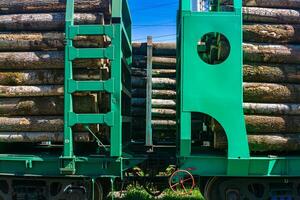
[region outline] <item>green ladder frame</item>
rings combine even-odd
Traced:
[[[128,5],[126,0],[112,0],[112,14],[111,19],[112,23],[108,25],[74,25],[74,0],[67,0],[66,11],[66,24],[65,33],[66,37],[65,58],[65,72],[64,105],[64,149],[62,158],[62,165],[61,172],[64,174],[74,174],[76,169],[75,164],[75,157],[73,147],[73,136],[72,127],[77,124],[81,124],[87,126],[93,124],[100,124],[109,126],[111,131],[110,142],[110,157],[122,157],[122,126],[123,122],[127,123],[131,123],[131,117],[122,117],[122,93],[131,98],[130,88],[122,83],[122,71],[124,67],[130,76],[126,76],[127,81],[130,77],[132,58],[131,35],[131,18]],[[111,63],[111,78],[106,81],[77,81],[73,80],[73,61],[76,59],[109,59]],[[103,114],[76,114],[73,110],[73,103],[72,94],[76,92],[105,92],[111,94],[110,102],[111,112]],[[107,35],[111,40],[111,45],[106,48],[74,48],[73,41],[77,35]],[[126,106],[130,107],[130,103]]]
[[[243,63],[242,38],[242,0],[234,0],[234,7],[233,11],[224,12],[222,11],[204,12],[192,11],[192,0],[181,0],[177,21],[177,29],[178,33],[177,38],[177,117],[178,155],[180,168],[185,169],[194,169],[191,171],[194,175],[205,176],[281,176],[285,177],[292,176],[300,176],[300,170],[298,167],[300,160],[300,156],[291,156],[285,157],[271,156],[251,157],[250,154],[243,110],[243,73],[242,69]],[[228,148],[227,155],[219,154],[211,152],[192,152],[191,145],[191,115],[193,112],[202,113],[210,116],[217,120],[223,127],[226,133],[228,142]],[[226,36],[231,46],[231,51],[229,56],[223,63],[213,66],[202,61],[197,52],[198,43],[202,36],[211,32],[215,33],[219,32]],[[215,6],[213,10],[218,10]]]

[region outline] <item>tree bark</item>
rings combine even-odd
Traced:
[[[16,33],[11,32],[7,33],[0,33],[0,51],[41,51],[60,50],[64,50],[64,43],[65,37],[64,33],[56,32],[36,33]],[[77,48],[102,48],[107,46],[108,42],[106,37],[102,36],[78,36],[80,37],[75,37],[73,45]]]
[[[176,55],[176,44],[174,43],[153,43],[153,56],[172,56]],[[132,44],[133,48],[133,54],[138,55],[147,55],[147,44],[145,43],[134,43]]]
[[[172,90],[153,90],[152,93],[152,97],[155,99],[175,99],[176,97],[176,91]],[[132,88],[132,96],[135,98],[145,98],[146,94],[146,90],[144,89],[138,89],[134,88],[133,90]]]
[[[56,116],[64,114],[64,101],[63,97],[38,97],[34,98],[0,98],[0,116],[33,116],[35,115],[40,116]],[[86,96],[75,96],[73,101],[74,105],[74,113],[96,113],[97,109],[96,100],[96,95],[88,95]]]
[[[152,76],[156,78],[158,77],[159,78],[175,78],[176,76],[176,70],[174,69],[153,69],[152,72]],[[134,68],[132,68],[132,75],[138,77],[146,77],[147,73],[146,69]]]
[[[7,143],[35,143],[47,142],[50,141],[54,143],[62,143],[63,141],[63,132],[0,132],[0,142]],[[75,142],[92,142],[93,140],[88,132],[78,132],[74,134],[73,138]]]
[[[0,5],[0,14],[20,13],[51,12],[65,12],[66,4],[66,0],[21,0],[23,1],[17,0],[1,0]],[[110,1],[108,0],[75,0],[75,11],[80,12],[91,12],[93,11],[104,12],[107,14],[111,13],[110,12]]]
[[[243,37],[245,42],[257,42],[274,43],[272,44],[281,43],[299,43],[300,41],[300,26],[298,25],[294,25],[274,24],[247,24],[243,26]]]
[[[158,99],[152,99],[152,107],[155,108],[176,108],[176,100],[172,100]],[[146,103],[146,99],[144,98],[133,98],[132,101],[132,106],[137,107],[145,107]]]
[[[62,70],[29,70],[31,71],[25,70],[26,71],[21,70],[23,71],[0,71],[0,85],[18,86],[33,85],[51,85],[51,84],[55,85],[64,84],[64,71]],[[89,70],[75,70],[74,73],[74,79],[77,80],[101,80],[100,78],[100,74],[99,70],[93,69]]]
[[[255,44],[245,43],[243,44],[244,52],[244,62],[261,62],[272,63],[295,64],[299,64],[300,62],[300,46],[296,45],[282,45],[260,44]]]
[[[176,116],[176,110],[174,109],[167,109],[153,108],[152,110],[152,114],[153,118],[170,118],[175,120]],[[132,115],[135,117],[139,116],[140,117],[145,117],[146,113],[146,109],[145,108],[141,108],[133,107],[132,110]]]
[[[172,58],[166,57],[158,57],[153,56],[152,59],[153,69],[176,69],[176,58]],[[137,68],[146,68],[147,65],[146,60],[146,56],[141,55],[133,54],[133,66]],[[176,56],[176,54],[175,44],[174,43],[174,48],[175,49],[171,50],[175,52],[175,54],[171,55],[174,57]],[[138,45],[138,43],[133,43],[133,47],[134,49],[134,45]],[[138,49],[135,51],[139,51]],[[162,56],[164,55],[160,55],[158,56]],[[141,43],[140,45],[142,45]],[[161,51],[163,51],[162,49]]]
[[[5,69],[9,70],[16,69],[21,69],[25,70],[34,69],[58,69],[56,68],[63,69],[64,67],[64,52],[60,51],[40,51],[36,52],[10,52],[0,53],[0,70]],[[103,66],[103,60],[97,59],[81,59],[74,62],[74,68],[98,68]]]
[[[300,2],[297,0],[260,0],[243,0],[243,6],[255,7],[272,8],[300,8]],[[234,1],[230,0],[221,0],[221,3],[227,5],[232,5]]]
[[[271,83],[300,83],[300,66],[298,65],[286,64],[279,64],[257,63],[250,63],[248,64],[244,64],[243,71],[244,81],[247,82],[252,82]]]
[[[286,134],[291,133],[296,134],[300,132],[300,116],[272,116],[250,115],[245,115],[245,121],[248,134],[249,133],[258,134],[256,133],[263,134],[279,134],[277,133]],[[221,126],[221,125],[216,122],[213,126],[213,131],[217,133],[221,133],[223,130]]]
[[[299,151],[300,149],[300,137],[299,135],[291,134],[271,134],[273,135],[264,134],[266,135],[253,134],[249,135],[248,134],[248,139],[250,151],[253,152],[271,152],[282,153],[284,152],[289,153],[293,151]],[[215,142],[215,148],[218,149],[223,149],[221,150],[227,149],[227,144],[226,137],[224,136],[217,136]]]
[[[33,116],[31,117],[0,117],[0,132],[59,132],[63,131],[63,127],[64,123],[63,117],[55,116]],[[86,131],[84,127],[81,125],[77,125],[73,127],[75,131]],[[97,127],[92,125],[91,129],[95,131],[97,131]]]
[[[176,89],[176,80],[171,78],[152,78],[152,85],[153,89]],[[136,77],[133,76],[132,79],[132,86],[135,88],[145,88],[146,86],[146,78]]]
[[[152,127],[154,131],[161,130],[159,131],[166,130],[176,130],[176,121],[174,120],[152,120]],[[133,123],[133,128],[137,130],[143,129],[145,126],[145,125],[140,119],[136,118],[134,118]]]
[[[47,96],[62,96],[64,92],[64,89],[62,85],[50,85],[44,86],[46,85],[42,86],[0,86],[0,97],[28,97]]]
[[[248,7],[243,7],[243,11],[244,21],[249,22],[273,23],[281,24],[279,23],[288,24],[298,24],[300,23],[299,18],[300,15],[298,10],[288,9],[280,9],[268,8]]]
[[[273,116],[292,115],[300,115],[300,104],[277,104],[257,103],[244,103],[243,105],[244,109],[244,113],[247,115],[266,115]]]
[[[244,83],[244,102],[266,103],[298,103],[300,100],[300,96],[298,95],[300,91],[300,85],[284,84],[279,84],[257,83]]]
[[[3,31],[59,31],[64,31],[65,21],[65,13],[41,13],[39,14],[22,14],[4,15],[0,15],[0,30]],[[103,24],[104,22],[103,15],[99,14],[81,13],[74,15],[74,20],[75,24]]]

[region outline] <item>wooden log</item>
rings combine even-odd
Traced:
[[[248,115],[250,116],[245,116],[246,124],[247,129],[248,133],[296,133],[300,132],[300,117],[298,116],[276,116],[278,117],[270,116],[262,116]]]
[[[176,87],[176,80],[173,78],[152,78],[152,85],[153,89],[175,89]],[[132,79],[132,87],[137,88],[145,88],[146,86],[146,78],[137,77],[133,76]]]
[[[176,130],[176,121],[174,120],[152,120],[152,127],[154,131],[159,130]],[[145,124],[140,120],[142,119],[134,118],[133,128],[139,130],[139,129],[143,129],[144,126],[145,128]]]
[[[300,104],[277,104],[257,103],[244,103],[243,108],[244,106],[244,113],[247,115],[267,115],[272,116],[293,115],[300,115]]]
[[[63,126],[64,122],[63,117],[57,116],[40,116],[12,117],[2,117],[1,115],[0,120],[0,132],[59,132],[63,131]],[[81,125],[78,125],[74,126],[74,131],[86,131],[84,127]],[[96,131],[99,129],[95,126],[91,126],[92,131]]]
[[[21,0],[23,1],[17,0],[1,0],[0,5],[0,14],[21,13],[32,13],[55,12],[64,12],[66,8],[66,0]],[[108,14],[110,13],[110,10],[111,4],[109,0],[75,0],[74,4],[76,13],[77,12],[89,12],[93,11],[104,12]]]
[[[283,133],[287,134],[288,133],[295,133],[293,134],[299,133],[300,127],[300,116],[271,116],[251,115],[245,115],[245,119],[246,127],[248,133],[256,134],[258,133],[262,134]],[[216,123],[211,127],[213,127],[213,131],[217,133],[221,133],[223,130],[220,125],[220,124]]]
[[[152,99],[152,107],[155,108],[176,108],[176,100],[157,99]],[[145,98],[133,98],[132,101],[132,106],[137,107],[144,107],[146,104],[146,102]]]
[[[65,24],[65,13],[64,12],[60,13],[50,13],[28,14],[20,14],[4,15],[0,15],[0,30],[3,31],[59,31],[63,31]],[[74,15],[74,20],[75,24],[104,24],[104,19],[102,14],[81,13]]]
[[[281,43],[299,43],[300,41],[300,26],[298,25],[273,24],[247,24],[243,26],[243,38],[245,42],[257,42],[274,43],[272,44]]]
[[[53,116],[64,115],[64,101],[63,97],[37,97],[35,98],[0,98],[0,116],[26,116],[35,115],[42,116],[44,115]],[[93,95],[88,95],[83,97],[79,96],[75,96],[73,101],[74,105],[74,112],[79,113],[96,113],[97,109],[96,101],[96,97]]]
[[[5,69],[9,70],[16,69],[21,69],[25,70],[32,69],[64,69],[64,52],[60,51],[39,51],[37,52],[10,52],[0,53],[0,68],[1,70]],[[88,68],[86,67],[94,68],[98,68],[103,66],[103,60],[97,59],[81,59],[74,62],[74,68]]]
[[[292,115],[300,115],[300,104],[282,104],[260,103],[244,103],[243,105],[244,109],[244,113],[247,115],[262,115],[273,116]],[[176,101],[174,100],[158,100],[154,99],[153,101],[152,99],[152,107],[155,108],[168,109],[175,110],[176,106]],[[145,99],[141,98],[133,98],[132,103],[133,109],[140,109],[139,112],[140,114],[142,109],[145,114]],[[175,113],[173,113],[175,118]]]
[[[176,70],[174,69],[153,69],[152,71],[152,75],[153,77],[166,78],[175,78],[176,76]],[[146,77],[146,69],[136,68],[132,68],[132,75],[138,77]]]
[[[243,7],[243,16],[244,21],[249,22],[271,23],[275,23],[280,24],[280,23],[287,24],[298,24],[300,23],[299,18],[300,15],[299,10],[287,9],[279,9],[269,8],[249,7]]]
[[[0,86],[0,97],[28,97],[47,96],[62,96],[64,92],[64,89],[62,85],[45,85],[43,86]]]
[[[152,93],[152,97],[155,99],[175,99],[176,97],[176,91],[172,90],[153,90]],[[135,98],[145,98],[146,94],[146,90],[137,88],[139,89],[134,88],[133,90],[132,88],[132,96]]]
[[[46,142],[50,141],[54,143],[62,143],[63,141],[63,132],[0,132],[0,142],[3,143],[37,143]],[[75,142],[92,142],[93,140],[89,133],[85,132],[78,132],[74,134],[73,138]]]
[[[244,83],[244,102],[268,103],[298,103],[300,100],[300,96],[298,95],[300,91],[300,85],[284,84],[280,84],[258,83]]]
[[[300,8],[300,2],[297,0],[260,0],[243,0],[243,6],[252,7],[275,8]],[[221,3],[227,5],[232,5],[234,1],[230,0],[221,0]]]
[[[244,52],[244,62],[256,62],[277,63],[282,63],[287,64],[291,63],[298,64],[300,63],[300,46],[298,45],[282,45],[260,44],[255,44],[245,43],[243,44]]]
[[[252,135],[248,135],[248,139],[250,151],[253,152],[274,152],[278,153],[298,151],[300,150],[300,136],[296,134],[271,134],[273,135],[267,134],[262,135],[258,134],[250,134]],[[223,136],[218,136],[220,137],[216,137],[215,144],[215,148],[224,150],[228,148],[227,142],[225,137]]]
[[[153,69],[175,69],[176,67],[176,58],[154,56],[153,58],[152,56]],[[137,68],[146,68],[146,56],[133,54],[133,66]],[[172,51],[176,52],[175,45],[174,43],[174,48]],[[176,53],[171,56],[175,57],[176,55]],[[162,56],[164,55],[160,55],[158,56]],[[136,42],[135,44],[137,44]],[[163,51],[162,49],[161,51]]]
[[[244,82],[263,82],[268,83],[266,82],[273,83],[300,83],[300,69],[299,65],[293,64],[277,64],[257,63],[245,63],[243,68]],[[176,75],[176,70],[168,69],[153,69],[153,78],[174,78]],[[133,76],[139,79],[139,82],[145,81],[141,77],[146,77],[146,69],[134,68],[132,71]]]
[[[56,85],[59,84],[64,84],[64,71],[62,70],[23,70],[21,71],[0,71],[0,85],[7,85],[14,86],[18,85],[22,86],[29,85],[47,85],[52,84]],[[77,80],[100,80],[100,74],[99,70],[93,69],[89,69],[91,70],[74,70],[74,79]]]
[[[37,51],[60,50],[64,50],[64,46],[65,46],[64,42],[65,38],[64,33],[56,32],[52,32],[40,33],[42,32],[26,33],[24,32],[20,33],[7,32],[3,33],[0,33],[0,51]],[[101,48],[106,47],[108,42],[106,37],[100,36],[78,36],[80,37],[75,37],[73,45],[78,48]]]
[[[300,83],[300,66],[298,65],[286,64],[278,64],[256,63],[250,63],[248,64],[244,64],[243,71],[244,81],[247,82],[252,82],[271,83]]]
[[[153,43],[153,55],[156,56],[172,56],[176,55],[176,44],[174,43]],[[148,55],[146,54],[147,50],[147,44],[145,43],[134,43],[132,44],[133,48],[133,54],[138,55]]]
[[[153,108],[152,110],[152,114],[153,118],[170,118],[175,120],[176,116],[176,110],[174,109],[167,109]],[[146,113],[146,110],[144,108],[140,108],[134,107],[132,109],[132,116],[137,117],[137,116],[144,117],[145,117]]]

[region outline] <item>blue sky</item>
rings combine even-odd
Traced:
[[[176,31],[176,14],[178,7],[178,0],[128,0],[130,6],[133,23],[133,41],[146,41],[147,36],[149,35],[153,36],[154,42],[164,42],[162,41],[168,42],[175,41],[176,35],[175,37]]]

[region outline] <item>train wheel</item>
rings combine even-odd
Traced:
[[[169,180],[169,185],[172,191],[183,194],[191,194],[196,184],[195,185],[195,180],[193,176],[189,171],[183,170],[176,170],[171,176]]]
[[[262,200],[269,199],[269,184],[262,182],[258,179],[253,179],[231,178],[224,178],[212,177],[208,182],[205,188],[204,194],[205,200],[251,200],[253,199],[258,200]]]

